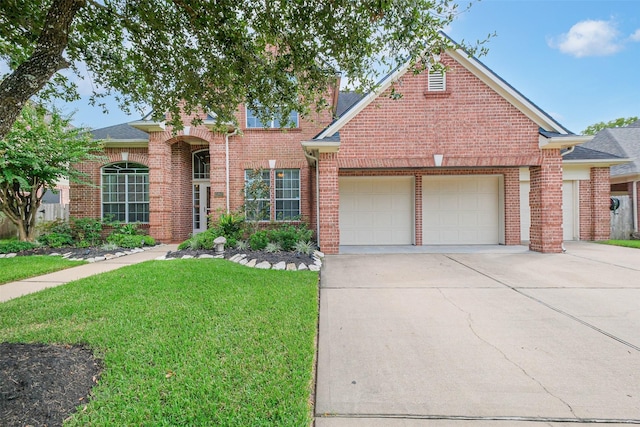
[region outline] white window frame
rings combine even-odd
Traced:
[[[101,218],[105,220],[105,205],[124,205],[124,220],[118,218],[117,221],[128,223],[137,223],[148,224],[150,215],[149,188],[149,168],[141,164],[130,162],[117,162],[101,167]],[[111,201],[105,202],[105,187],[108,183],[105,183],[105,176],[124,176],[124,200],[113,202]],[[130,209],[133,204],[146,205],[146,212],[140,212],[147,217],[147,221],[131,221],[130,216],[131,212]],[[130,185],[138,186],[142,185],[143,191],[135,194],[142,194],[144,200],[130,200],[132,195],[130,191]],[[141,184],[135,180],[133,183],[129,182],[131,176],[139,177],[140,176],[146,177]],[[122,170],[122,172],[105,172],[105,170],[111,169]],[[108,193],[116,195],[121,194],[117,191]],[[120,184],[116,182],[116,187]],[[133,215],[141,213],[137,212]]]
[[[267,184],[268,188],[268,198],[258,198],[255,200],[259,203],[267,203],[270,209],[265,209],[266,214],[266,218],[257,219],[262,222],[266,221],[270,221],[271,205],[270,195],[271,193],[270,170],[262,170],[262,180]],[[248,175],[251,171],[251,169],[245,169],[244,179],[245,191],[245,201],[247,196],[246,191],[246,187],[249,182],[249,178]],[[250,218],[246,218],[250,220],[255,220]]]
[[[300,195],[301,191],[300,187],[300,169],[277,169],[275,172],[275,204],[274,208],[275,218],[276,221],[295,221],[299,219],[301,209],[300,202]],[[295,215],[284,216],[283,212],[290,211],[292,210],[277,206],[281,203],[286,204],[283,202],[293,202],[297,201],[297,214]],[[293,182],[297,180],[297,186],[285,187],[284,184],[288,182]],[[294,172],[296,176],[292,177],[287,177],[287,174],[290,174]]]

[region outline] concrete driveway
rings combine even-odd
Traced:
[[[612,425],[640,424],[640,250],[577,242],[568,244],[566,254],[512,253],[430,253],[349,255],[327,256],[321,278],[320,325],[316,401],[316,427],[351,426],[498,426],[577,425],[603,422]]]

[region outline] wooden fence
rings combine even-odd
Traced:
[[[620,202],[619,206],[615,211],[611,211],[611,239],[620,239],[624,240],[629,239],[633,230],[633,207],[631,198],[627,195],[623,195],[619,196],[612,196]]]
[[[69,219],[69,205],[44,203],[39,207],[36,223],[51,221],[58,219],[64,219],[65,221]],[[8,238],[17,237],[17,227],[9,220],[3,216],[4,217],[0,217],[0,239],[4,239]]]

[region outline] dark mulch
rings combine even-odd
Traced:
[[[72,255],[68,258],[92,258],[109,254],[113,254],[117,252],[123,252],[129,249],[120,248],[113,250],[105,250],[100,247],[92,247],[82,248],[68,247],[58,248],[41,247],[19,252],[18,251],[17,256],[42,255],[49,255],[53,253],[64,254],[71,253]]]
[[[88,402],[90,391],[97,381],[102,368],[101,361],[93,357],[92,351],[83,346],[7,343],[0,343],[0,424],[4,426],[62,426],[64,420],[74,412],[78,406]]]

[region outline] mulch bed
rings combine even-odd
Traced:
[[[101,361],[94,358],[91,350],[83,346],[7,343],[0,343],[0,423],[4,426],[62,426],[64,420],[74,413],[77,407],[88,402],[91,389],[97,383],[102,367]]]
[[[304,263],[307,265],[313,264],[314,260],[311,256],[292,252],[279,252],[271,253],[263,251],[258,251],[230,249],[231,250],[225,250],[224,256],[226,260],[237,254],[247,254],[246,260],[256,259],[258,263],[264,261],[274,264],[284,261],[286,263],[295,263],[297,267],[300,263]],[[193,256],[194,258],[204,254],[216,255],[215,251],[211,250],[192,250],[186,249],[177,251],[169,252],[166,257],[169,258],[181,258],[185,255]]]

